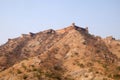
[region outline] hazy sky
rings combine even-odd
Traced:
[[[33,32],[37,32],[48,29],[52,28],[53,29],[60,29],[64,27],[68,26],[73,22],[74,22],[79,26],[84,27],[88,26],[89,28],[90,33],[104,37],[110,35],[120,39],[120,0],[0,0],[0,44],[1,44],[7,41],[8,38],[14,38],[19,36],[23,33]]]

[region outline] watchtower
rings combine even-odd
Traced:
[[[70,26],[75,27],[75,23],[71,23],[73,24]]]
[[[88,29],[88,27],[85,28],[85,29],[87,33],[89,32]]]

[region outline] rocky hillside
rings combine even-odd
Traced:
[[[52,30],[52,29],[44,31],[37,33],[22,34],[21,37],[20,37],[13,39],[8,39],[8,42],[0,47],[0,80],[120,80],[120,41],[115,39],[111,37],[106,37],[108,38],[103,39],[100,37],[89,34],[88,28],[83,28],[79,27],[74,24],[71,25],[61,30]]]

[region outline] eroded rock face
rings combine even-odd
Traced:
[[[14,39],[9,39],[7,43],[1,46],[0,47],[0,71],[1,69],[0,76],[0,80],[7,80],[11,79],[16,80],[24,80],[22,79],[30,80],[105,80],[103,79],[112,80],[116,80],[120,78],[120,65],[117,63],[120,63],[119,58],[118,60],[119,56],[116,54],[119,52],[117,52],[120,48],[119,44],[120,42],[112,38],[102,39],[101,37],[97,36],[96,37],[88,33],[88,28],[83,28],[79,27],[74,24],[71,25],[61,30],[53,30],[51,29],[47,30],[37,33],[31,33],[23,35],[23,37],[19,37]],[[111,40],[111,44],[109,44],[107,40]],[[117,49],[112,48],[113,44]]]

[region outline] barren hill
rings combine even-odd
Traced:
[[[21,37],[20,37],[13,39],[8,39],[8,42],[0,47],[0,70],[1,68],[0,76],[0,80],[120,80],[120,41],[110,37],[103,39],[100,37],[92,35],[89,33],[88,28],[83,28],[79,27],[74,24],[71,25],[61,30],[52,30],[52,29],[44,31],[37,33],[22,34]]]

